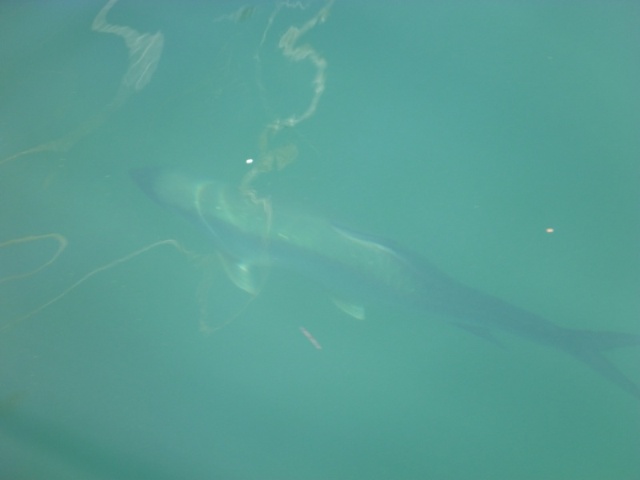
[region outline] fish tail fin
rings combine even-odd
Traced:
[[[640,400],[640,385],[634,382],[629,378],[604,355],[606,351],[618,348],[640,346],[640,335],[625,333],[602,331],[604,332],[582,330],[563,329],[564,346],[567,351],[616,385]]]

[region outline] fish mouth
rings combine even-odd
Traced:
[[[137,168],[129,169],[129,174],[132,179],[138,186],[142,190],[149,195],[152,191],[153,192],[156,181],[160,174],[160,168],[156,167],[141,167]]]

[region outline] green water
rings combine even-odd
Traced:
[[[255,299],[238,290],[228,279],[207,237],[189,223],[145,198],[128,176],[129,168],[166,165],[232,184],[248,183],[267,209],[282,203],[397,242],[432,261],[455,278],[567,327],[639,333],[638,187],[640,132],[640,8],[633,2],[373,2],[337,0],[333,3],[142,2],[122,0],[112,5],[101,1],[4,3],[0,13],[0,479],[411,479],[628,480],[640,478],[640,413],[636,399],[561,352],[507,336],[498,337],[502,348],[447,324],[447,318],[371,306],[361,322],[334,307],[326,291],[306,279],[273,268]],[[609,355],[630,377],[640,382],[637,348]]]

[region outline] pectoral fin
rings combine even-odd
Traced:
[[[251,267],[248,263],[236,260],[232,258],[222,255],[220,255],[221,260],[225,270],[229,278],[237,287],[254,296],[258,294],[261,284],[257,279]]]
[[[335,297],[330,298],[334,304],[341,310],[345,313],[356,319],[360,320],[364,320],[366,315],[365,313],[365,309],[362,305],[351,303]]]

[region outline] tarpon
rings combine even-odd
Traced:
[[[605,357],[605,352],[613,348],[640,345],[640,335],[625,333],[572,329],[559,326],[537,315],[455,280],[430,262],[391,243],[295,210],[276,207],[250,190],[202,179],[179,172],[158,168],[142,168],[131,171],[132,177],[141,189],[155,201],[187,218],[207,233],[221,257],[230,279],[240,288],[254,295],[259,291],[265,267],[280,267],[300,273],[322,284],[329,290],[336,305],[349,315],[359,319],[365,318],[365,304],[375,304],[439,315],[457,326],[490,340],[494,339],[494,332],[502,331],[562,350],[585,363],[610,381],[640,400],[640,386],[632,381]]]

